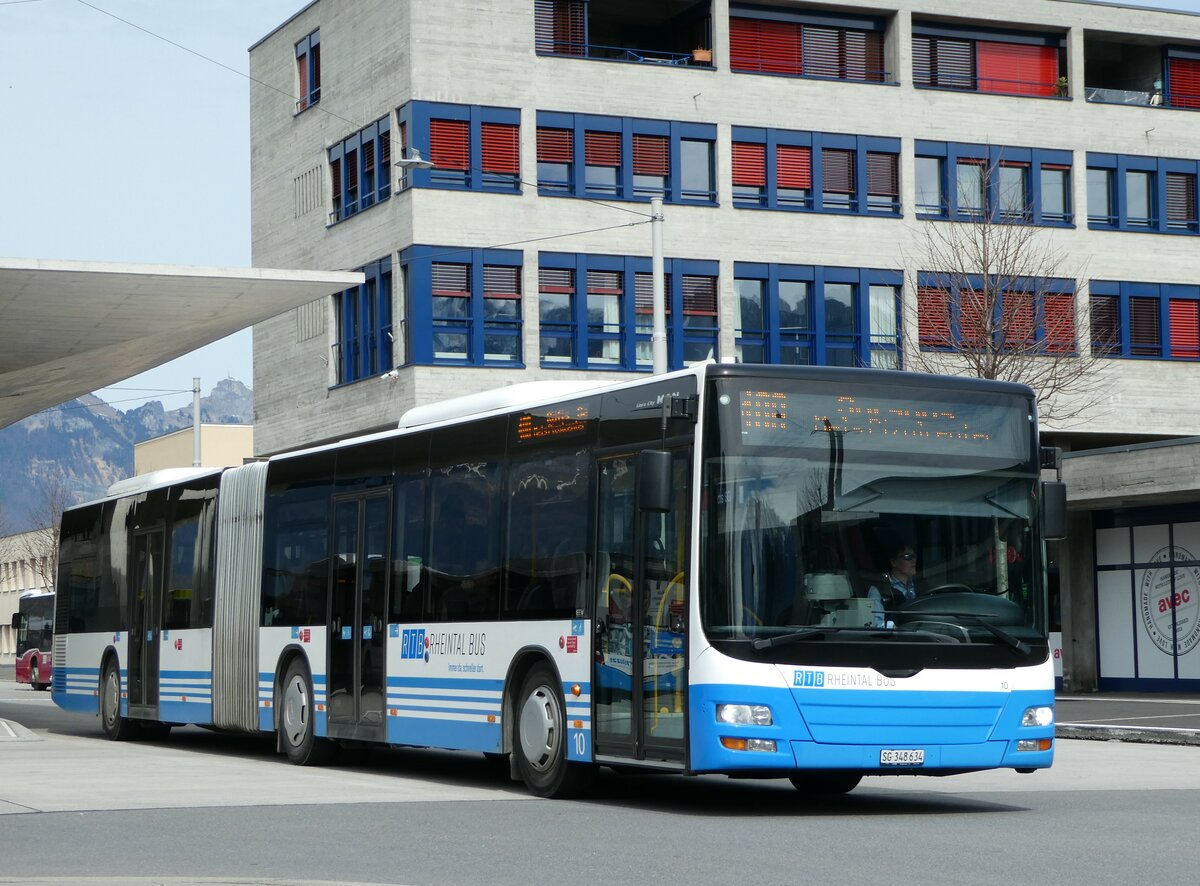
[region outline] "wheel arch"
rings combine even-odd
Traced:
[[[294,661],[301,660],[311,679],[313,671],[307,652],[303,647],[297,644],[288,644],[280,653],[274,670],[272,696],[272,720],[273,730],[276,736],[277,751],[282,751],[282,747],[279,732],[280,703],[284,677]]]

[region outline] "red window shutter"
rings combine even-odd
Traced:
[[[651,273],[641,272],[635,272],[635,313],[641,315],[653,315],[653,277]],[[670,299],[664,291],[664,305],[668,315],[670,311]]]
[[[562,294],[574,294],[574,270],[567,268],[539,268],[539,292]]]
[[[620,167],[621,163],[621,137],[619,133],[587,131],[585,135],[585,161],[587,165]]]
[[[375,144],[373,140],[368,140],[363,143],[362,148],[364,173],[368,175],[372,174],[375,169]]]
[[[685,275],[681,278],[683,301],[683,313],[687,315],[710,316],[717,317],[717,278],[708,276]]]
[[[584,55],[586,51],[585,40],[585,27],[586,7],[582,0],[535,0],[535,44],[537,52],[565,55]]]
[[[1196,175],[1188,173],[1179,173],[1167,172],[1166,177],[1166,190],[1167,218],[1172,227],[1189,227],[1197,220]]]
[[[1090,296],[1090,320],[1093,355],[1099,356],[1119,353],[1120,344],[1119,325],[1119,299],[1115,296]]]
[[[430,119],[430,159],[436,167],[445,170],[465,171],[469,169],[469,125],[466,121]]]
[[[990,324],[988,323],[986,297],[983,291],[963,289],[959,291],[959,321],[960,341],[963,346],[971,348],[984,348],[987,344],[987,330]]]
[[[1044,338],[1046,350],[1055,353],[1070,353],[1076,350],[1075,335],[1074,296],[1068,293],[1047,294],[1044,299]]]
[[[519,175],[519,128],[516,124],[481,123],[481,159],[483,172]]]
[[[899,197],[898,179],[898,158],[896,154],[876,152],[868,152],[866,156],[867,176],[867,190],[869,195]]]
[[[623,293],[621,282],[621,272],[617,271],[587,270],[587,292],[594,294],[615,294],[619,295]]]
[[[466,264],[452,263],[431,263],[431,276],[432,294],[439,296],[447,296],[468,297],[470,293],[470,266]]]
[[[1168,94],[1171,107],[1200,108],[1200,59],[1168,58]]]
[[[299,89],[299,99],[297,103],[298,108],[302,110],[308,106],[309,87],[308,78],[308,54],[303,54],[297,58]]]
[[[766,182],[765,169],[765,144],[733,142],[732,147],[733,173],[733,184],[739,186],[764,187]]]
[[[778,145],[776,149],[776,167],[777,187],[783,189],[797,189],[806,190],[812,188],[811,169],[811,151],[809,147],[786,145]]]
[[[310,59],[312,90],[313,95],[318,93],[321,85],[321,45],[317,43],[311,46],[310,55]]]
[[[851,194],[855,193],[854,180],[854,152],[840,149],[822,149],[822,157],[823,191],[828,193]]]
[[[913,76],[915,85],[935,86],[945,88],[974,90],[975,86],[976,61],[974,41],[918,35],[914,35],[912,47],[913,55]]]
[[[638,175],[665,176],[669,175],[669,137],[663,136],[634,134],[632,139],[633,157],[633,172]]]
[[[347,151],[344,156],[346,173],[347,173],[347,190],[353,192],[358,188],[359,164],[359,153],[357,149],[353,151]]]
[[[949,300],[947,290],[936,287],[918,286],[918,322],[919,344],[924,347],[945,347],[951,343],[949,316]]]
[[[1189,359],[1200,359],[1200,302],[1193,300],[1169,299],[1170,356],[1174,358]]]
[[[1030,345],[1034,339],[1035,324],[1034,301],[1029,293],[1014,293],[1004,292],[1002,296],[1002,308],[1005,321],[1002,328],[1005,345],[1010,348],[1019,348]]]
[[[330,160],[330,176],[332,188],[332,197],[335,202],[340,199],[342,192],[342,177],[341,172],[342,162],[340,159]]]
[[[1161,356],[1160,318],[1160,299],[1147,297],[1131,297],[1129,301],[1130,317],[1130,354],[1140,356]]]
[[[1054,87],[1059,75],[1057,47],[987,41],[978,41],[976,47],[978,71],[978,91],[986,92],[1040,96],[1053,96]]]
[[[570,164],[573,159],[573,132],[568,129],[549,128],[541,127],[537,129],[537,162],[557,164]]]
[[[798,75],[802,73],[802,43],[801,26],[797,23],[780,22],[732,17],[730,21],[730,70]]]
[[[872,82],[884,82],[883,41],[882,34],[875,32],[847,30],[842,33],[844,44],[844,69],[841,77],[850,80]]]
[[[384,174],[384,182],[386,185],[387,177],[387,171],[391,168],[390,148],[391,144],[390,133],[384,131],[380,138],[380,160],[379,165]]]
[[[484,265],[483,274],[484,298],[520,299],[521,290],[521,268],[514,266],[506,266]]]

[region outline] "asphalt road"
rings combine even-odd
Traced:
[[[603,774],[586,801],[534,800],[478,755],[425,751],[380,751],[325,769],[292,768],[274,754],[271,741],[184,728],[161,743],[114,743],[103,740],[96,719],[57,711],[46,694],[0,682],[0,717],[29,727],[33,741],[0,741],[0,882],[83,882],[107,876],[105,883],[230,881],[440,884],[813,883],[961,884],[966,883],[1195,884],[1197,867],[1194,827],[1200,800],[1200,747],[1060,740],[1054,769],[1030,775],[999,772],[945,778],[869,778],[848,797],[810,802],[784,782]]]

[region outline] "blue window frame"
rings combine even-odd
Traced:
[[[540,361],[542,366],[578,369],[647,370],[651,365],[652,303],[652,269],[649,257],[575,254],[539,252]],[[717,261],[664,259],[664,272],[668,366],[674,370],[696,361],[717,357]]]
[[[900,216],[898,163],[900,140],[895,138],[733,126],[732,131],[734,206],[745,208],[869,215]]]
[[[917,140],[915,147],[915,168],[918,218],[968,220],[985,215],[991,220],[1047,226],[1072,227],[1074,221],[1071,190],[1072,151]]]
[[[921,271],[918,275],[917,298],[919,344],[922,350],[1011,351],[1029,354],[1077,354],[1074,299],[1075,281],[1063,278],[1014,279],[985,286],[983,276]]]
[[[337,340],[335,346],[336,384],[344,384],[379,375],[393,369],[392,334],[392,269],[391,258],[386,257],[359,269],[367,276],[363,284],[344,291],[335,296]]]
[[[403,187],[481,191],[503,193],[519,193],[521,189],[519,158],[520,109],[414,101],[400,108],[397,113],[406,152],[415,148],[422,158],[435,164],[433,169],[415,168],[403,171]]]
[[[418,365],[444,364],[523,367],[521,298],[522,252],[512,250],[465,248],[419,245],[403,251],[400,256],[406,271],[409,362]]]
[[[716,205],[715,156],[716,126],[708,124],[538,111],[537,116],[538,142],[538,181],[539,195],[645,201],[659,195],[665,203]]]
[[[298,96],[296,107],[297,113],[320,101],[321,74],[320,57],[320,33],[319,28],[295,44]]]
[[[388,198],[391,192],[390,179],[390,160],[391,146],[389,117],[383,117],[330,148],[328,152],[332,197],[331,223],[335,223],[358,213]]]
[[[1089,284],[1092,356],[1200,361],[1200,286],[1143,282],[1091,280]]]
[[[1200,176],[1200,161],[1143,156],[1091,153],[1087,154],[1088,174],[1088,221],[1090,229],[1163,234],[1200,235],[1197,206],[1197,181]]]
[[[738,318],[736,341],[738,362],[798,365],[898,368],[900,363],[900,291],[903,284],[903,271],[739,262],[734,265]]]

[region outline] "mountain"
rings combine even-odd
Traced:
[[[123,413],[90,394],[0,430],[0,536],[44,525],[47,511],[57,504],[73,504],[101,497],[110,484],[133,474],[133,444],[192,425],[192,406],[166,411],[160,401],[151,401]],[[201,419],[207,423],[253,423],[253,391],[235,379],[223,379],[201,401]]]

